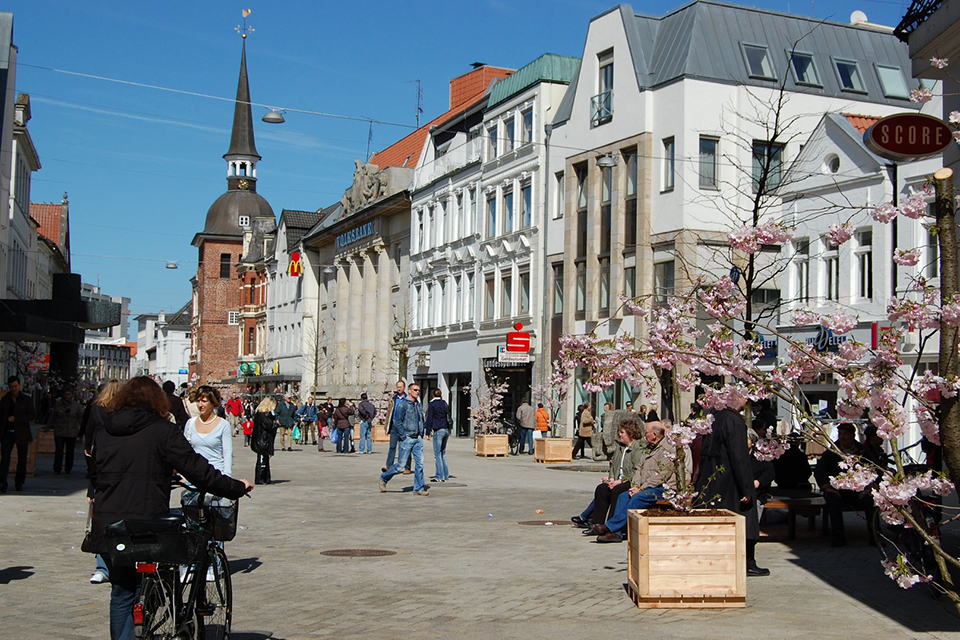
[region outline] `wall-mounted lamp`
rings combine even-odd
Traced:
[[[598,167],[605,168],[611,168],[616,166],[618,162],[616,155],[610,154],[605,154],[597,157],[596,163]]]
[[[266,123],[273,124],[281,124],[285,122],[285,119],[283,115],[284,111],[282,110],[272,109],[262,117],[262,121]]]

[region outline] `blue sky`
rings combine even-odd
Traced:
[[[130,296],[132,313],[177,309],[190,298],[190,279],[196,272],[197,253],[189,241],[202,228],[207,208],[226,188],[226,165],[221,156],[228,148],[233,105],[229,102],[67,74],[50,68],[230,98],[235,95],[241,41],[233,27],[241,22],[241,9],[251,7],[248,59],[252,102],[414,125],[417,100],[415,79],[422,80],[424,122],[447,109],[449,79],[466,72],[474,60],[516,69],[546,52],[580,56],[589,19],[614,4],[595,0],[432,2],[307,2],[273,1],[144,3],[123,1],[7,0],[0,8],[15,14],[14,41],[20,51],[16,91],[31,93],[33,120],[28,124],[44,168],[34,175],[33,202],[59,202],[63,191],[70,193],[73,270],[111,295]],[[284,126],[260,123],[264,109],[255,108],[257,148],[263,158],[258,167],[258,190],[279,214],[283,208],[312,210],[338,201],[352,176],[353,160],[366,155],[368,124],[306,114],[288,114]],[[847,22],[852,11],[863,10],[874,23],[896,25],[910,3],[898,0],[804,1],[769,0],[743,3],[763,8]],[[376,124],[371,150],[381,150],[412,129]],[[660,16],[686,2],[633,2],[636,11]],[[164,269],[165,260],[179,260],[179,270]]]

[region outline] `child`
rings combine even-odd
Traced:
[[[247,417],[242,424],[242,427],[244,435],[244,445],[245,447],[249,446],[252,437],[253,429],[253,420]]]

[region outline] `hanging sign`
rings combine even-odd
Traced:
[[[887,159],[902,160],[922,158],[940,154],[953,143],[952,130],[943,120],[929,115],[916,113],[905,113],[888,116],[879,120],[864,133],[863,140],[867,147],[875,153]]]

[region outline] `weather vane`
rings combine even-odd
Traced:
[[[254,32],[254,28],[246,26],[246,19],[252,12],[250,8],[242,10],[243,24],[241,25],[237,25],[234,30],[241,34],[242,39],[246,39],[250,33]]]

